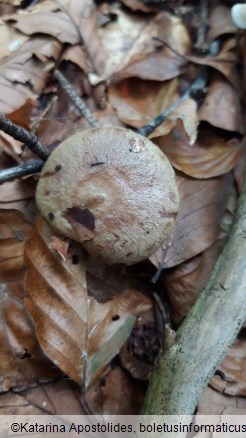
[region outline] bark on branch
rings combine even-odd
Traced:
[[[208,284],[199,297],[191,311],[177,332],[174,342],[165,353],[161,353],[154,371],[147,393],[142,412],[146,415],[191,415],[195,410],[198,399],[235,338],[246,318],[246,261],[245,257],[246,251],[246,174],[245,172],[243,188],[240,197],[235,222],[227,242],[218,260]]]

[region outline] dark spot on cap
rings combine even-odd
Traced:
[[[59,163],[57,166],[56,164],[55,171],[57,172],[61,170],[61,166]]]
[[[91,231],[95,231],[95,218],[93,214],[91,213],[89,209],[81,209],[78,207],[71,207],[73,208],[69,208],[65,211],[64,215],[69,221],[69,219],[74,221],[82,225],[86,228]]]
[[[79,257],[75,254],[73,255],[72,256],[72,264],[76,264],[75,265],[79,263]]]
[[[96,163],[91,163],[90,167],[100,166],[101,165],[106,164],[103,162],[94,162]]]
[[[112,321],[116,321],[120,319],[120,316],[117,314],[116,314],[112,317]]]
[[[48,216],[49,220],[53,221],[55,217],[53,213],[51,212],[47,214],[49,215]]]

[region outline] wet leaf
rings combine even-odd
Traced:
[[[177,126],[172,129],[171,133],[165,136],[155,138],[154,141],[169,159],[174,167],[192,177],[204,179],[215,177],[229,172],[243,156],[244,152],[244,147],[237,138],[232,138],[227,140],[218,132],[210,127],[209,131],[205,126],[200,128],[197,141],[192,146],[181,122],[182,121],[178,121]]]
[[[26,303],[26,307],[34,322],[41,347],[52,360],[70,377],[77,382],[89,384],[91,380],[101,373],[105,366],[117,353],[129,335],[134,324],[136,315],[150,306],[150,300],[141,293],[134,290],[126,290],[106,303],[98,303],[92,296],[88,295],[86,287],[85,267],[81,246],[75,243],[68,249],[68,262],[64,263],[55,250],[49,248],[52,232],[48,225],[40,218],[31,237],[27,242],[25,248],[25,255],[27,267],[27,289],[29,296]]]
[[[212,245],[217,240],[221,230],[220,224],[225,210],[228,197],[232,183],[232,176],[229,174],[219,177],[206,180],[207,181],[193,179],[181,174],[178,176],[178,180],[180,195],[180,206],[175,228],[168,244],[159,250],[150,257],[151,262],[157,267],[161,264],[167,268],[175,266],[192,258]]]

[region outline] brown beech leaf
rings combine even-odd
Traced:
[[[92,71],[92,67],[88,61],[86,53],[84,49],[79,45],[74,45],[66,48],[63,53],[62,56],[61,60],[68,61],[70,61],[79,66],[84,72],[88,73]]]
[[[47,63],[46,62],[49,57],[55,58],[58,56],[60,49],[59,43],[49,38],[44,38],[38,37],[26,42],[16,51],[6,58],[2,59],[0,62],[0,85],[1,89],[0,104],[0,112],[6,114],[11,113],[25,104],[28,99],[34,99],[40,94],[43,89],[49,73],[45,67],[47,67]],[[37,55],[34,59],[33,54]]]
[[[32,198],[35,196],[35,183],[30,184],[30,179],[29,181],[25,180],[14,180],[16,181],[7,182],[1,185],[0,203],[6,202],[10,202],[22,200]]]
[[[228,395],[235,396],[246,396],[246,331],[244,327],[239,334],[238,337],[229,350],[223,361],[219,367],[219,370],[225,375],[223,381],[220,376],[215,376],[210,380],[210,385],[218,391]]]
[[[162,276],[163,280],[164,289],[168,296],[172,306],[172,316],[175,323],[179,325],[192,307],[203,288],[206,284],[217,260],[221,247],[221,242],[217,241],[209,248],[202,253],[170,269],[164,271]]]
[[[198,112],[198,119],[202,121],[207,121],[212,125],[219,128],[230,131],[236,131],[242,134],[244,133],[244,127],[242,117],[242,111],[238,93],[236,91],[229,82],[217,75],[215,75],[210,85],[208,94],[207,94],[203,103]]]
[[[33,388],[29,388],[22,391],[5,393],[0,395],[0,415],[50,415],[83,415],[85,412],[79,400],[81,393],[80,388],[75,384],[64,379],[50,383],[40,384]]]
[[[176,101],[179,96],[177,92],[179,80],[175,79],[161,83],[152,81],[147,82],[136,78],[131,78],[112,84],[109,89],[109,100],[113,108],[115,108],[121,121],[136,128],[139,128],[148,123]],[[186,131],[190,138],[192,144],[196,139],[198,121],[197,118],[197,110],[195,101],[189,98],[175,110],[171,113],[159,127],[155,129],[150,138],[168,134],[175,125],[178,119],[182,120]]]
[[[233,180],[231,174],[227,174],[223,176],[206,180],[207,181],[193,179],[181,174],[178,177],[178,181],[180,193],[180,206],[175,228],[168,245],[158,250],[155,254],[150,257],[151,262],[157,267],[161,264],[166,268],[172,267],[184,262],[200,253],[212,245],[218,239],[221,229],[220,224],[226,208],[226,204]]]
[[[146,5],[140,0],[121,0],[121,1],[124,5],[128,7],[134,11],[151,12],[158,12],[159,10],[160,9],[154,6],[155,5],[151,6]]]
[[[162,80],[170,79],[178,75],[181,71],[181,67],[186,61],[181,57],[176,55],[168,49],[156,49],[157,43],[152,39],[157,36],[165,41],[180,53],[185,54],[189,48],[191,43],[189,35],[186,28],[180,19],[165,12],[161,12],[150,19],[144,14],[133,14],[116,3],[110,10],[118,18],[97,30],[107,53],[107,62],[104,73],[101,76],[89,74],[91,83],[96,84],[101,81],[109,78],[114,74],[116,78],[133,77],[139,77],[143,79]]]
[[[27,277],[26,284],[29,297],[26,302],[26,307],[34,322],[41,347],[50,358],[70,377],[77,382],[83,382],[86,386],[101,373],[106,365],[117,353],[130,334],[137,315],[151,306],[149,299],[139,292],[127,289],[105,303],[98,303],[92,296],[88,295],[86,287],[85,266],[81,245],[74,243],[68,250],[68,263],[63,262],[57,252],[49,247],[53,233],[44,219],[39,218],[35,229],[25,245],[25,256],[27,268]]]
[[[109,373],[105,379],[105,383],[102,387],[103,397],[103,413],[113,415],[135,415],[139,414],[144,398],[145,390],[143,384],[132,378],[125,370],[118,366]]]
[[[7,23],[6,23],[1,20],[0,23],[0,39],[1,43],[0,52],[0,59],[4,58],[17,49],[26,41],[27,41],[28,37],[15,29]]]
[[[192,146],[181,121],[182,120],[178,120],[176,127],[167,135],[155,138],[154,141],[169,159],[174,167],[179,170],[192,177],[204,179],[215,177],[229,172],[243,156],[244,152],[244,147],[236,137],[226,141],[221,134],[211,128],[209,130],[205,127],[200,127],[198,139]]]
[[[28,35],[32,34],[43,33],[53,36],[63,43],[68,43],[72,44],[81,43],[82,39],[91,62],[94,67],[96,72],[100,74],[104,69],[105,64],[107,57],[97,33],[97,28],[95,6],[93,0],[85,0],[82,2],[79,0],[63,0],[49,1],[49,0],[28,9],[21,13],[8,16],[7,19],[15,21],[15,27]]]
[[[0,393],[13,388],[20,390],[29,386],[34,386],[39,382],[46,381],[56,378],[60,374],[45,356],[40,348],[36,338],[34,328],[24,306],[24,298],[25,294],[24,289],[23,279],[25,271],[23,255],[23,249],[24,243],[32,228],[20,212],[13,210],[0,210],[0,244],[1,248],[0,265],[0,362]]]
[[[237,30],[236,25],[233,23],[231,15],[231,7],[221,3],[216,5],[216,4],[212,6],[208,19],[209,26],[208,33],[208,41],[212,41],[222,35],[229,34],[236,34]]]
[[[235,48],[236,48],[236,38],[234,37],[229,39],[225,42],[217,56],[211,56],[201,57],[192,55],[187,55],[187,59],[196,64],[201,65],[206,65],[212,67],[216,70],[224,75],[227,80],[239,91],[241,91],[242,84],[237,71],[237,56]]]

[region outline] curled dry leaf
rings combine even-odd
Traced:
[[[2,59],[0,62],[0,85],[1,89],[0,104],[0,112],[6,114],[11,113],[26,103],[27,99],[35,99],[40,94],[43,89],[49,73],[46,68],[46,64],[43,60],[51,57],[56,59],[60,50],[60,44],[53,39],[39,37],[28,41],[22,45],[19,49],[6,58]],[[38,60],[37,57],[41,58],[42,61]],[[36,58],[32,57],[35,53]]]
[[[232,183],[233,183],[232,176],[229,174],[219,177],[210,179],[205,181],[192,179],[182,174],[178,176],[178,181],[180,196],[180,205],[174,232],[169,242],[168,247],[158,250],[154,255],[150,257],[151,262],[157,267],[161,264],[167,268],[175,266],[187,260],[192,258],[212,245],[217,240],[221,230],[220,223],[226,208],[226,204]]]
[[[214,126],[225,130],[238,132],[242,134],[244,133],[244,127],[242,117],[242,111],[238,93],[235,90],[228,81],[222,79],[219,75],[215,75],[210,85],[208,94],[207,94],[203,103],[198,112],[198,119],[202,121],[206,121]]]
[[[84,48],[79,45],[73,45],[68,47],[64,50],[64,51],[62,55],[61,61],[68,61],[72,62],[82,69],[84,72],[88,73],[92,71],[92,68],[88,61],[86,53],[84,49]]]
[[[213,5],[211,9],[208,19],[209,26],[208,33],[208,41],[212,41],[221,36],[227,34],[234,34],[238,31],[236,27],[232,20],[231,13],[231,8],[228,6],[222,3]]]
[[[1,42],[0,53],[0,59],[1,59],[9,55],[14,51],[18,49],[28,38],[27,36],[21,33],[8,24],[0,20],[0,38]]]
[[[106,54],[97,33],[95,6],[93,0],[85,0],[82,2],[79,0],[59,0],[55,1],[45,1],[38,5],[27,9],[24,13],[14,14],[6,18],[15,21],[15,27],[28,35],[42,33],[51,35],[63,43],[76,44],[81,42],[81,38],[96,72],[100,74],[104,69],[105,62],[107,58]]]
[[[117,83],[112,84],[109,89],[109,100],[113,108],[115,108],[121,121],[136,128],[139,128],[148,123],[155,117],[168,108],[178,99],[179,95],[177,91],[178,87],[178,80],[175,79],[161,83],[152,81],[147,82],[136,78],[130,78]],[[178,118],[183,121],[185,130],[189,137],[192,145],[196,139],[198,122],[197,115],[197,110],[195,100],[188,99],[170,114],[160,126],[156,128],[149,138],[152,138],[163,135],[167,135],[176,124]]]
[[[230,38],[225,42],[217,56],[208,56],[204,57],[194,56],[188,55],[187,58],[192,62],[199,65],[204,65],[212,67],[216,70],[224,75],[227,80],[239,91],[243,88],[237,71],[237,56],[235,48],[236,48],[236,38]]]
[[[243,144],[236,138],[232,138],[229,140],[225,140],[222,135],[212,128],[208,131],[207,127],[200,127],[198,138],[195,143],[191,146],[189,138],[185,131],[181,120],[178,120],[176,127],[167,135],[155,138],[154,141],[169,159],[174,167],[179,170],[192,177],[204,179],[210,178],[225,174],[231,170],[243,156],[244,152]]]
[[[180,53],[185,54],[190,46],[190,39],[186,28],[180,19],[162,11],[150,20],[149,17],[143,14],[133,14],[124,9],[117,3],[112,9],[112,13],[116,15],[117,19],[97,30],[107,53],[107,62],[103,75],[89,75],[91,82],[95,84],[114,75],[118,78],[131,77],[135,76],[144,79],[163,80],[172,78],[178,75],[181,71],[181,67],[185,62],[182,57],[176,55],[168,49],[160,50],[156,50],[156,42],[152,39],[157,36],[165,41]]]
[[[223,381],[220,376],[215,376],[210,380],[210,385],[218,391],[228,395],[235,396],[246,396],[246,337],[245,328],[243,328],[237,339],[233,344],[229,350],[221,365],[219,366],[219,370],[225,375]]]
[[[52,232],[48,225],[39,217],[35,231],[25,245],[25,256],[27,268],[27,289],[29,296],[26,302],[26,307],[34,322],[41,347],[52,360],[71,378],[77,382],[83,382],[87,385],[100,374],[106,365],[118,352],[120,348],[128,337],[131,331],[137,315],[150,306],[150,300],[141,293],[134,290],[126,290],[121,294],[114,297],[111,301],[99,304],[92,296],[88,295],[86,287],[85,268],[81,246],[75,243],[68,249],[68,263],[62,262],[56,251],[49,248]]]
[[[24,299],[25,295],[24,288],[23,279],[25,271],[23,255],[23,248],[26,238],[31,232],[32,227],[25,219],[21,213],[15,210],[0,210],[0,244],[1,248],[0,265],[0,372],[1,376],[0,381],[0,392],[8,391],[11,387],[19,390],[27,387],[36,385],[38,382],[47,381],[58,377],[59,373],[43,354],[36,339],[34,328],[26,312],[24,305]]]

